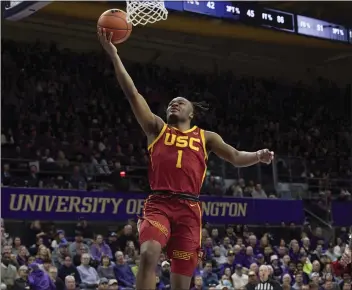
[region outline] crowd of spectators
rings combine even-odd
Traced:
[[[342,228],[337,234],[335,240],[329,241],[324,237],[322,229],[318,227],[313,229],[308,225],[301,227],[283,225],[279,228],[265,227],[261,229],[229,225],[225,228],[206,225],[202,231],[202,245],[203,259],[199,261],[192,284],[192,289],[197,290],[219,289],[224,290],[260,290],[256,285],[269,277],[271,283],[286,290],[351,290],[351,252],[349,248],[349,234],[347,228]],[[38,221],[31,222],[22,236],[10,236],[6,230],[6,224],[2,223],[2,245],[1,290],[57,290],[96,289],[100,290],[115,289],[134,289],[139,263],[139,247],[136,225],[132,220],[117,232],[109,232],[95,233],[86,220],[80,220],[75,227],[73,237],[67,237],[64,231],[52,223],[45,224]],[[170,266],[172,261],[162,252],[156,272],[156,290],[170,290]]]
[[[38,42],[29,44],[4,41],[2,49],[2,128],[1,143],[3,167],[1,178],[2,186],[14,186],[88,190],[97,181],[110,184],[119,179],[118,187],[124,186],[124,172],[130,170],[136,175],[146,177],[145,167],[149,164],[145,138],[117,84],[108,58],[96,52],[82,54]],[[289,84],[282,80],[259,79],[252,77],[236,77],[231,73],[219,75],[202,75],[187,71],[173,71],[151,65],[127,64],[127,68],[141,93],[145,96],[155,113],[164,116],[165,106],[171,98],[180,95],[209,102],[212,110],[196,124],[201,127],[218,132],[226,141],[240,149],[253,150],[266,147],[276,151],[279,176],[286,180],[287,176],[313,180],[319,179],[317,187],[327,195],[336,193],[349,198],[352,177],[350,148],[352,144],[348,106],[344,106],[346,98],[351,95],[351,87],[341,88],[329,81],[318,79],[308,86],[302,83]],[[224,230],[207,224],[203,229],[202,242],[203,258],[195,271],[192,286],[194,290],[270,290],[260,286],[260,282],[269,278],[272,284],[287,290],[351,290],[351,259],[348,243],[348,230],[343,227],[334,240],[327,240],[320,228],[286,226],[276,229],[271,228],[251,229],[245,226],[229,226]],[[44,224],[39,221],[32,222],[21,236],[16,236],[2,223],[2,241],[1,290],[15,290],[134,289],[139,262],[139,247],[135,222],[128,223],[120,232],[94,232],[85,220],[81,220],[76,226],[73,236],[69,237],[54,224]],[[240,171],[223,164],[213,156],[209,163],[210,171],[205,181],[204,191],[211,194],[259,198],[274,198],[272,168],[261,166],[259,179],[256,167]],[[172,261],[162,253],[157,270],[156,290],[170,289],[170,266]],[[138,178],[132,185],[134,190],[146,190],[146,179]],[[234,180],[230,186],[225,185],[224,178]]]
[[[144,168],[148,163],[145,137],[134,119],[128,104],[117,84],[109,60],[102,54],[95,52],[82,54],[37,42],[30,44],[19,43],[5,40],[3,44],[2,55],[2,86],[2,158],[9,158],[2,175],[2,182],[13,186],[48,187],[86,189],[97,176],[108,176],[127,168]],[[278,158],[279,175],[304,178],[319,178],[323,180],[339,179],[338,188],[347,188],[352,185],[348,182],[352,176],[350,151],[352,140],[348,107],[343,104],[351,93],[351,87],[342,88],[326,80],[318,79],[308,86],[301,83],[289,84],[282,80],[268,80],[251,77],[236,77],[231,73],[219,75],[202,75],[187,71],[173,71],[151,65],[127,64],[128,69],[141,93],[146,97],[154,112],[164,117],[165,104],[174,96],[183,95],[194,100],[203,100],[209,102],[211,109],[207,116],[197,121],[197,125],[218,132],[226,141],[240,149],[253,150],[267,147],[275,151]],[[220,162],[213,156],[209,163],[210,172],[206,190],[215,194],[244,194],[237,185],[237,190],[227,190],[221,178],[239,179],[245,175],[245,179],[253,186],[257,183],[267,184],[272,182],[272,171],[270,167],[262,167],[259,181],[256,167],[238,170]],[[135,187],[145,189],[146,184],[139,180]],[[324,182],[321,187],[333,185]]]

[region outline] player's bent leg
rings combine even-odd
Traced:
[[[174,258],[176,255],[181,255],[178,257],[183,259],[172,258],[171,269],[171,290],[181,290],[185,289],[185,290],[190,288],[191,280],[198,261],[198,252],[190,253],[183,251],[177,254],[176,254],[174,250]],[[190,257],[190,259],[187,258]]]
[[[156,282],[155,271],[161,251],[162,247],[164,247],[168,241],[170,229],[169,222],[165,216],[154,216],[147,219],[144,219],[139,222],[139,239],[141,244],[140,251],[140,263],[136,281],[136,290],[144,290],[155,289]]]

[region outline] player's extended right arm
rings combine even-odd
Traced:
[[[132,108],[134,114],[138,122],[146,134],[159,134],[160,131],[163,125],[163,121],[159,117],[152,113],[144,97],[140,95],[132,79],[126,70],[119,56],[116,54],[112,59],[116,77],[120,85]]]
[[[145,133],[149,136],[157,136],[161,130],[164,124],[161,118],[152,113],[144,97],[140,95],[132,79],[129,75],[124,66],[118,54],[115,46],[111,42],[112,37],[112,33],[107,36],[105,29],[99,29],[98,35],[100,42],[105,50],[109,55],[111,59],[113,64],[116,77],[121,87],[131,106],[135,116],[138,122],[142,128]]]

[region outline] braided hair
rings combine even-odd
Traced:
[[[193,110],[194,118],[197,119],[205,115],[205,114],[209,109],[209,105],[204,101],[200,101],[202,102],[191,102],[192,106],[193,106]]]

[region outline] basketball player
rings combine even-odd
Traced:
[[[201,211],[199,199],[200,190],[206,173],[206,164],[209,153],[213,152],[220,157],[238,167],[246,167],[262,162],[268,164],[272,161],[274,153],[266,149],[255,152],[249,152],[239,151],[224,142],[218,134],[203,130],[195,126],[191,128],[191,122],[204,108],[201,104],[192,102],[182,97],[178,97],[170,101],[166,112],[167,123],[152,113],[145,99],[140,95],[131,78],[125,69],[117,53],[117,49],[111,42],[112,34],[107,35],[104,29],[97,32],[101,44],[110,57],[114,66],[116,77],[133,110],[135,117],[147,136],[150,157],[149,174],[150,185],[152,192],[145,202],[143,216],[139,221],[140,252],[141,256],[139,270],[137,275],[136,288],[146,290],[155,289],[155,271],[162,248],[167,245],[168,256],[172,259],[171,266],[171,289],[189,289],[192,275],[197,263],[200,252],[201,234]]]

